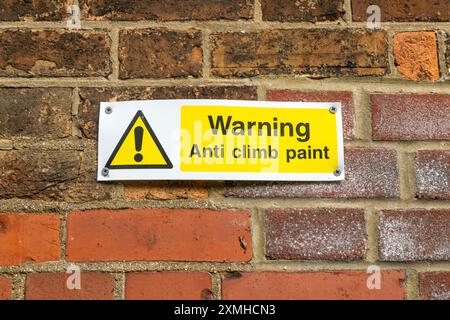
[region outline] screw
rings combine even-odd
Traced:
[[[111,114],[112,112],[112,108],[109,106],[105,108],[105,113],[107,114]]]
[[[333,174],[337,177],[341,175],[342,173],[341,169],[337,169],[335,170],[334,170]]]
[[[330,113],[334,114],[337,113],[338,108],[335,106],[331,106],[329,110],[330,112]]]
[[[103,167],[101,174],[105,177],[109,176],[109,169],[105,167],[104,169]]]

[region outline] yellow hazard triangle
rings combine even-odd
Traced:
[[[105,167],[112,169],[170,169],[174,167],[171,162],[156,136],[145,117],[142,111],[138,111],[123,135],[120,140],[109,159]]]

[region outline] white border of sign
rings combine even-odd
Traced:
[[[341,103],[287,102],[212,100],[145,100],[140,101],[114,102],[102,102],[100,106],[98,141],[98,172],[97,181],[160,180],[210,180],[259,181],[340,181],[345,179],[343,133],[342,124],[342,110]],[[338,145],[338,161],[341,174],[337,176],[333,173],[283,173],[251,172],[247,173],[239,172],[184,172],[180,170],[180,147],[181,109],[182,105],[195,106],[205,106],[248,107],[283,108],[304,108],[329,109],[333,106],[337,108],[336,114]],[[173,165],[173,169],[111,169],[106,177],[102,172],[104,167],[116,146],[135,115],[141,109],[171,161]]]

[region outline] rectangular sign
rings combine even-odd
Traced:
[[[127,180],[249,180],[294,181],[336,181],[345,179],[341,103],[262,102],[258,101],[199,100],[151,100],[101,103],[99,122],[98,161],[98,181]]]

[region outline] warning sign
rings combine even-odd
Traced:
[[[142,111],[140,109],[134,117],[110,157],[105,167],[111,169],[156,169],[173,168],[173,166],[155,134],[151,128]]]
[[[118,180],[225,180],[334,181],[344,179],[344,162],[341,107],[340,103],[300,103],[210,100],[158,100],[146,101],[102,103],[100,112],[99,135],[99,167],[98,181]]]

